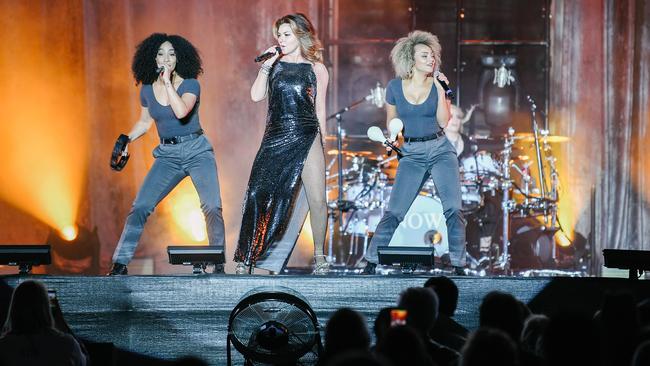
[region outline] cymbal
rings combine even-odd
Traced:
[[[369,138],[365,135],[344,135],[343,137],[342,135],[342,140],[369,140]],[[337,140],[337,136],[335,135],[326,135],[325,138],[326,141],[335,141]]]
[[[556,143],[561,143],[570,141],[570,138],[568,136],[554,135],[550,135],[544,136],[540,134],[538,137],[541,142]],[[527,133],[518,133],[513,136],[516,139],[523,142],[534,142],[534,134],[526,132]]]
[[[342,154],[346,156],[370,156],[374,154],[370,151],[361,151],[345,150],[341,150]],[[336,155],[338,154],[338,150],[336,149],[332,149],[327,151],[327,155]]]

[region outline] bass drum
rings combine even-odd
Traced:
[[[441,202],[437,197],[431,197],[422,195],[418,195],[411,206],[404,219],[400,224],[394,234],[388,246],[395,246],[434,247],[434,252],[436,257],[440,257],[449,252],[446,223]]]
[[[462,205],[461,210],[466,214],[474,212],[483,206],[483,196],[479,186],[474,180],[466,181],[464,180],[460,182],[461,200]],[[423,185],[420,194],[431,197],[438,197],[436,188],[432,178],[430,177]]]
[[[461,178],[462,184],[466,186],[474,184],[481,192],[492,191],[492,192],[499,188],[499,180],[500,174],[497,161],[496,163],[488,152],[478,152],[472,156],[465,158],[461,161]]]

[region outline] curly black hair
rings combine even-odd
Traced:
[[[163,33],[153,33],[139,44],[136,48],[132,63],[132,70],[137,86],[141,83],[146,84],[152,84],[158,77],[156,70],[157,67],[155,59],[160,46],[164,42],[169,41],[173,46],[176,53],[177,61],[175,70],[183,79],[192,78],[196,78],[203,73],[201,58],[196,48],[186,39],[178,35],[170,35]]]

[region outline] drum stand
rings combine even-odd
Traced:
[[[502,252],[494,266],[495,267],[501,270],[507,275],[510,271],[509,239],[510,219],[510,212],[514,207],[515,202],[510,197],[510,190],[512,186],[512,181],[510,175],[510,171],[512,148],[514,144],[514,130],[511,126],[504,141],[504,149],[501,153],[502,157],[503,175],[501,184],[501,188],[503,192],[502,203],[502,210],[503,214],[502,219],[503,223],[502,244]]]
[[[531,120],[534,136],[536,155],[540,181],[541,196],[540,201],[542,208],[544,218],[545,230],[555,233],[558,227],[557,220],[557,210],[558,192],[559,178],[555,164],[556,158],[547,154],[551,149],[546,139],[548,135],[548,130],[539,130],[536,118],[536,105],[531,96],[527,96],[527,99],[531,105]],[[540,147],[540,132],[544,143],[544,155],[549,164],[551,173],[551,191],[549,196],[547,196],[546,181],[545,171],[543,167],[542,150]],[[552,260],[556,261],[555,237],[551,236],[552,248]],[[550,221],[549,218],[549,210],[550,212]]]
[[[333,255],[333,244],[334,224],[338,215],[338,227],[339,242],[343,236],[343,212],[349,211],[352,207],[351,203],[343,200],[343,161],[342,142],[344,131],[342,127],[343,121],[342,115],[367,100],[365,97],[349,105],[329,116],[326,120],[335,119],[336,123],[337,161],[337,199],[335,207],[329,217],[332,218],[328,224],[330,224],[330,237],[328,242],[329,246],[328,251],[328,260],[330,263],[334,263],[335,259]],[[334,211],[338,211],[338,214],[336,215]]]
[[[553,232],[557,230],[557,209],[559,178],[555,163],[556,159],[548,154],[551,149],[545,138],[548,134],[547,130],[540,131],[536,119],[536,104],[529,95],[528,100],[531,104],[531,115],[532,125],[540,184],[540,197],[532,200],[528,189],[530,176],[526,176],[521,172],[526,182],[523,193],[525,197],[521,210],[523,214],[527,214],[532,210],[541,209],[544,217],[545,231]],[[503,211],[502,218],[503,222],[502,245],[502,251],[493,267],[502,271],[506,274],[510,274],[511,268],[509,249],[510,243],[510,212],[517,209],[516,202],[511,198],[510,191],[513,186],[513,181],[510,176],[512,148],[515,142],[514,129],[510,127],[504,141],[504,148],[501,153],[503,172],[501,186],[503,194],[501,207]],[[544,154],[551,170],[551,192],[547,195],[545,170],[543,166],[542,151],[540,147],[540,133],[544,144]],[[552,260],[556,260],[555,240],[552,236]],[[541,207],[536,207],[538,202]]]

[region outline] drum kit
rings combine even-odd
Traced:
[[[468,223],[467,230],[468,261],[470,269],[488,274],[512,274],[515,270],[550,267],[556,255],[553,236],[559,227],[557,216],[560,182],[552,147],[570,140],[564,136],[550,135],[548,130],[538,128],[535,118],[535,104],[531,99],[532,132],[517,132],[511,127],[504,136],[470,136],[473,154],[459,161],[462,209]],[[365,145],[368,138],[364,135],[346,136],[343,129],[339,135],[325,137],[331,141],[336,141],[339,148],[326,151],[331,160],[326,170],[329,217],[329,261],[344,268],[353,269],[363,257],[374,232],[388,205],[398,163],[397,157],[366,150],[356,150],[349,147]],[[436,193],[435,183],[430,179],[423,183],[420,191],[389,245],[410,246],[431,246],[443,265],[448,264],[448,247],[446,226],[442,205]],[[344,162],[335,169],[331,169],[337,161]],[[522,236],[524,232],[532,235]]]

